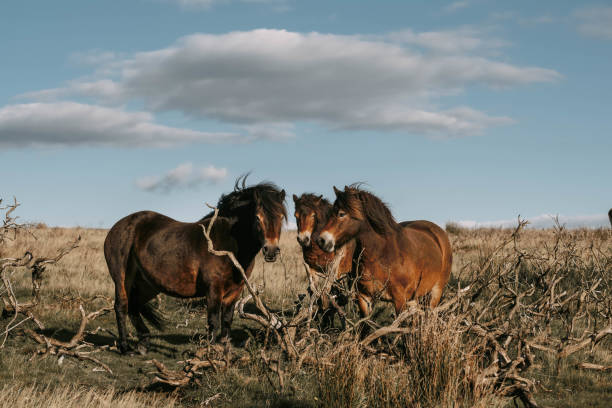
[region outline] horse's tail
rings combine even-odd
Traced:
[[[167,318],[158,308],[153,305],[153,302],[150,301],[140,307],[140,314],[150,323],[158,330],[162,331],[164,327],[167,322]]]

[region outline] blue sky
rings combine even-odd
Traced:
[[[612,4],[603,2],[539,1],[376,1],[211,0],[23,1],[0,4],[0,172],[0,198],[16,197],[23,203],[19,215],[25,220],[63,226],[108,227],[128,213],[149,208],[182,220],[195,220],[207,211],[203,202],[215,203],[222,192],[231,191],[235,177],[252,170],[251,181],[272,180],[291,193],[317,192],[333,199],[332,187],[363,181],[390,205],[398,220],[429,219],[442,224],[451,220],[470,225],[511,225],[519,214],[538,226],[550,224],[550,213],[569,225],[605,226],[612,201],[612,102]]]

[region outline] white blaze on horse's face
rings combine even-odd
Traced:
[[[332,252],[335,246],[335,238],[330,232],[326,231],[323,231],[319,237],[318,242],[317,242],[322,249],[328,252]]]
[[[279,244],[280,230],[280,225],[277,232],[273,225],[267,225],[265,218],[260,212],[257,212],[257,218],[262,231],[263,231],[264,240],[264,244],[262,250],[263,255],[266,262],[274,262],[280,252]]]
[[[304,247],[309,247],[311,244],[311,237],[315,227],[316,221],[316,215],[314,211],[310,211],[309,213],[302,212],[296,212],[295,215],[298,226],[298,234],[297,239],[300,245]]]

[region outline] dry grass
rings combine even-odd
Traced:
[[[513,283],[526,290],[546,268],[559,272],[564,278],[559,284],[559,292],[571,290],[600,276],[603,280],[596,289],[604,297],[591,314],[598,316],[611,306],[612,236],[609,230],[526,230],[517,241],[500,248],[513,232],[500,229],[450,229],[454,255],[453,275],[443,301],[451,301],[459,288],[476,279],[491,280],[471,303],[469,299],[462,300],[459,307],[445,313],[416,315],[404,323],[415,330],[396,336],[383,336],[373,346],[384,353],[364,353],[357,336],[340,339],[338,332],[319,336],[310,349],[314,361],[298,367],[284,366],[284,387],[279,388],[278,377],[261,361],[260,352],[265,349],[269,357],[284,358],[263,330],[237,317],[232,332],[234,353],[250,362],[218,371],[205,371],[199,378],[199,384],[181,390],[173,401],[163,394],[143,392],[151,380],[152,366],[146,361],[152,357],[163,362],[169,369],[180,370],[179,360],[202,345],[199,335],[205,332],[205,313],[200,302],[163,298],[162,305],[171,322],[166,330],[153,338],[153,348],[148,356],[122,357],[108,350],[95,355],[113,369],[113,375],[94,370],[94,365],[66,360],[60,365],[53,356],[31,358],[38,345],[16,331],[10,336],[6,348],[0,350],[0,406],[193,406],[202,406],[208,400],[210,406],[324,406],[334,407],[407,406],[423,407],[478,406],[508,406],[512,400],[494,393],[494,383],[478,381],[477,375],[491,361],[480,339],[467,332],[460,318],[463,313],[483,313],[482,321],[501,325],[505,320],[517,327],[529,324],[529,315],[520,311],[509,318],[513,306],[510,298],[496,310],[484,311],[498,288]],[[76,332],[79,322],[78,304],[84,302],[89,311],[93,306],[87,300],[97,295],[112,296],[114,289],[104,261],[102,248],[106,230],[47,228],[34,228],[31,233],[21,232],[0,246],[0,257],[21,256],[27,248],[39,256],[53,256],[58,249],[78,236],[82,237],[79,247],[45,272],[41,303],[35,312],[47,326],[46,335],[66,339]],[[592,349],[586,348],[561,360],[551,353],[535,350],[535,362],[523,373],[536,381],[535,399],[545,406],[605,406],[612,389],[612,373],[578,370],[576,364],[584,361],[612,366],[612,342],[608,337]],[[307,281],[295,232],[283,232],[281,243],[281,260],[273,264],[264,263],[259,255],[251,282],[259,288],[265,302],[281,314],[291,314],[299,294],[306,293]],[[555,317],[547,329],[554,338],[580,337],[588,321],[580,319],[568,333],[563,314],[571,315],[576,305],[569,301],[567,310]],[[16,270],[13,275],[17,296],[26,301],[31,291],[30,278],[26,270]],[[392,322],[390,307],[379,303],[374,320],[381,326]],[[516,263],[517,249],[525,254],[511,281],[499,277]],[[94,345],[113,344],[113,338],[105,333],[85,338]],[[98,319],[94,324],[116,332],[113,314]],[[349,303],[348,318],[356,318],[356,308]],[[2,318],[0,327],[4,328],[8,318]],[[556,343],[543,341],[547,346],[556,347]]]
[[[112,389],[102,391],[85,387],[78,388],[69,386],[52,388],[48,386],[28,386],[24,387],[16,384],[7,385],[0,388],[0,407],[23,408],[37,407],[54,408],[108,407],[121,408],[172,408],[177,406],[175,398],[169,398],[154,394],[148,394],[135,392],[119,393]]]

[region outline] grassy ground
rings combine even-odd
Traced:
[[[187,301],[162,296],[161,307],[170,322],[163,333],[154,333],[151,350],[146,356],[121,356],[113,351],[102,351],[94,355],[112,369],[113,375],[97,370],[96,365],[67,358],[59,360],[56,356],[32,357],[40,346],[17,330],[12,331],[0,353],[0,406],[40,406],[42,401],[54,401],[50,406],[108,406],[110,401],[119,406],[215,406],[225,407],[276,406],[367,406],[367,388],[387,391],[401,382],[402,369],[394,374],[383,364],[347,354],[330,369],[323,370],[304,366],[298,370],[287,371],[284,389],[279,393],[277,383],[258,356],[265,334],[251,322],[235,318],[232,333],[232,349],[237,355],[251,356],[250,363],[217,372],[205,371],[198,384],[175,392],[148,390],[155,370],[149,361],[153,358],[176,370],[182,367],[178,362],[203,344],[206,331],[206,311],[198,299]],[[80,235],[82,239],[78,248],[47,270],[43,285],[41,302],[35,313],[46,326],[44,335],[67,341],[77,330],[80,320],[78,305],[82,302],[87,312],[102,307],[103,300],[89,300],[98,295],[112,297],[114,289],[104,261],[102,248],[106,231],[93,229],[36,228],[31,234],[21,233],[0,247],[0,258],[21,255],[27,248],[39,256],[53,256],[58,248]],[[583,406],[608,407],[612,394],[612,373],[578,370],[574,364],[587,361],[612,366],[612,344],[609,337],[592,350],[586,349],[560,361],[545,353],[535,351],[538,358],[529,373],[540,382],[535,399],[544,406],[567,407]],[[266,263],[258,256],[252,282],[260,287],[263,298],[273,309],[290,313],[299,295],[306,292],[307,281],[294,231],[284,232],[281,241],[281,260],[273,264]],[[450,234],[454,250],[453,285],[478,270],[478,265],[510,232],[499,230],[466,231],[459,229]],[[589,250],[607,251],[605,259],[611,259],[612,237],[608,230],[571,232],[586,266]],[[554,231],[528,231],[523,234],[522,245],[536,251],[554,245]],[[16,270],[12,277],[18,298],[25,301],[30,297],[31,283],[26,271]],[[88,329],[92,330],[99,326],[116,333],[114,312],[93,321]],[[88,335],[85,340],[95,345],[113,344],[114,337],[106,331]],[[350,398],[332,404],[328,394],[335,386],[351,392]],[[512,406],[511,399],[492,397],[481,400],[481,406]],[[390,306],[381,304],[376,319],[380,323],[391,322]],[[10,316],[0,317],[0,331],[4,331]],[[611,284],[612,265],[607,265],[606,286]],[[338,379],[362,378],[348,384]],[[449,406],[454,404],[446,400],[438,405]],[[29,321],[23,327],[35,328]]]

